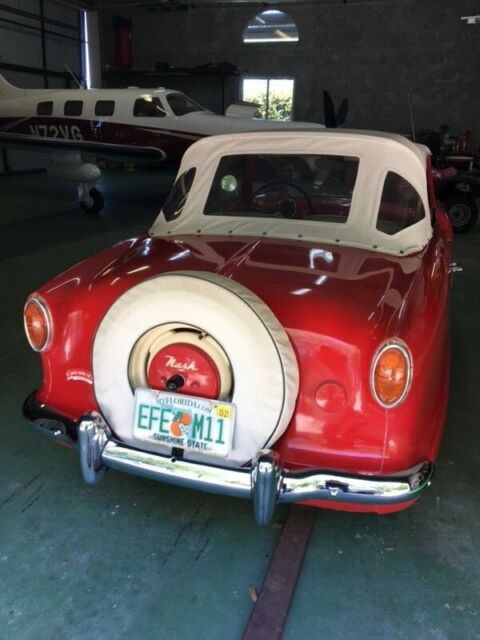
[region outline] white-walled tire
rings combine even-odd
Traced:
[[[129,363],[132,351],[142,336],[155,327],[173,323],[198,329],[210,335],[221,347],[229,360],[233,376],[233,391],[229,400],[237,406],[236,422],[232,449],[226,459],[185,451],[185,458],[235,466],[246,464],[254,457],[258,450],[272,445],[284,432],[292,417],[298,392],[299,378],[297,361],[286,331],[265,303],[245,287],[225,277],[205,272],[172,272],[145,281],[129,289],[111,306],[99,326],[93,347],[93,369],[95,394],[101,411],[116,435],[129,445],[168,454],[171,450],[163,444],[140,442],[133,437],[134,395],[129,378]]]

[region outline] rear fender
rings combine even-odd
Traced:
[[[409,348],[412,358],[413,375],[410,390],[402,404],[391,410],[387,410],[387,429],[385,441],[383,472],[391,473],[421,460],[434,460],[437,454],[438,446],[446,415],[449,367],[449,324],[448,305],[450,276],[449,272],[450,256],[449,243],[437,225],[432,240],[421,268],[418,272],[405,302],[392,320],[389,334],[402,340]]]

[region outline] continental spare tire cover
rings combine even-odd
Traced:
[[[292,417],[298,392],[299,378],[297,361],[286,331],[266,304],[247,288],[223,276],[206,272],[180,272],[176,271],[146,280],[128,290],[109,308],[98,329],[93,348],[94,391],[101,411],[115,434],[130,446],[169,455],[172,449],[164,444],[136,439],[133,435],[134,411],[134,391],[136,386],[149,386],[137,361],[144,358],[143,371],[152,359],[152,353],[142,354],[142,344],[150,334],[149,349],[154,352],[174,343],[172,328],[179,331],[183,349],[189,340],[184,337],[190,331],[209,337],[211,348],[203,356],[204,361],[215,361],[219,380],[215,393],[236,405],[236,417],[232,448],[225,458],[185,450],[183,458],[228,466],[240,466],[249,462],[260,449],[270,446],[283,434]]]

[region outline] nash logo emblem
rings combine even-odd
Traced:
[[[198,371],[195,361],[187,362],[183,363],[176,360],[174,356],[170,355],[166,355],[166,367],[184,370]]]

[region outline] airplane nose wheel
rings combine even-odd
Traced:
[[[84,185],[79,185],[79,202],[80,206],[86,213],[93,214],[97,214],[103,209],[104,205],[104,198],[102,194],[99,190],[94,187],[89,189]]]

